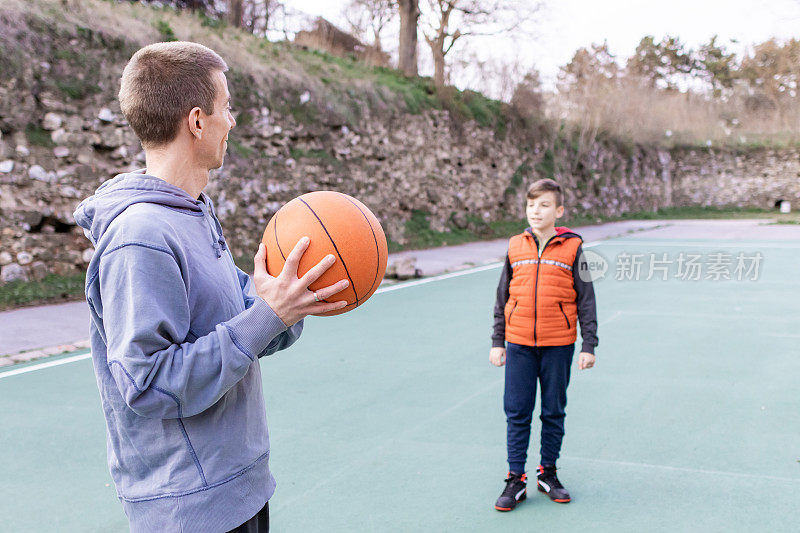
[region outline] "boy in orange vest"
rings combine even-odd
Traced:
[[[507,418],[507,448],[509,469],[505,488],[494,506],[498,511],[510,511],[527,496],[525,466],[538,379],[541,389],[541,462],[538,468],[537,488],[555,502],[568,503],[571,497],[556,476],[556,463],[563,439],[567,387],[577,334],[577,321],[580,320],[583,342],[578,364],[579,369],[592,368],[595,362],[594,349],[598,345],[595,297],[591,280],[580,275],[582,258],[581,236],[564,227],[555,227],[555,221],[564,214],[562,189],[554,180],[542,179],[532,184],[527,193],[526,217],[530,225],[522,234],[512,237],[497,291],[490,361],[496,366],[505,366],[504,408]]]

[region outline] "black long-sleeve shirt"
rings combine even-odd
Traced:
[[[599,343],[597,332],[597,319],[595,295],[592,280],[584,281],[579,274],[582,260],[584,261],[582,248],[579,244],[572,270],[574,287],[576,292],[576,301],[582,339],[582,352],[594,353],[594,349]],[[513,273],[507,252],[497,291],[496,301],[494,309],[494,322],[492,340],[492,347],[505,347],[505,306],[509,298],[509,286]],[[583,270],[588,272],[587,267]]]

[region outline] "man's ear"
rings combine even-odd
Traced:
[[[189,113],[187,120],[187,124],[190,132],[196,140],[200,140],[202,136],[203,127],[204,127],[202,110],[198,107],[194,107]]]
[[[557,207],[556,216],[556,218],[560,218],[563,216],[564,212],[564,206],[562,205]]]

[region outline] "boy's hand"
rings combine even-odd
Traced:
[[[311,241],[305,236],[296,245],[287,258],[281,273],[275,278],[266,271],[266,247],[261,243],[254,259],[255,270],[253,278],[256,292],[272,309],[288,328],[310,314],[322,313],[343,308],[348,304],[345,300],[329,303],[323,301],[317,302],[314,293],[308,289],[309,285],[317,280],[336,260],[330,255],[324,258],[301,278],[297,276],[298,263]],[[317,296],[320,300],[324,300],[338,293],[348,286],[348,280],[342,280],[334,284],[316,291]]]
[[[494,365],[499,367],[504,365],[506,357],[506,349],[503,347],[492,347],[490,351],[490,362]]]
[[[579,360],[578,365],[580,370],[592,368],[595,362],[595,358],[594,354],[586,352],[581,352],[579,356]]]

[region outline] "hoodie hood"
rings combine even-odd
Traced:
[[[96,190],[94,195],[87,198],[78,205],[74,215],[77,224],[84,229],[84,232],[94,246],[117,216],[136,203],[153,203],[174,209],[191,211],[199,216],[203,213],[203,202],[192,198],[184,190],[157,177],[145,174],[144,168],[136,171],[120,174],[105,182]]]
[[[567,227],[562,227],[556,226],[555,229],[556,233],[552,236],[555,237],[573,238],[576,237],[582,239],[580,235],[576,233]],[[534,238],[534,240],[537,240],[535,235],[531,227],[527,227],[523,234],[530,237]]]

